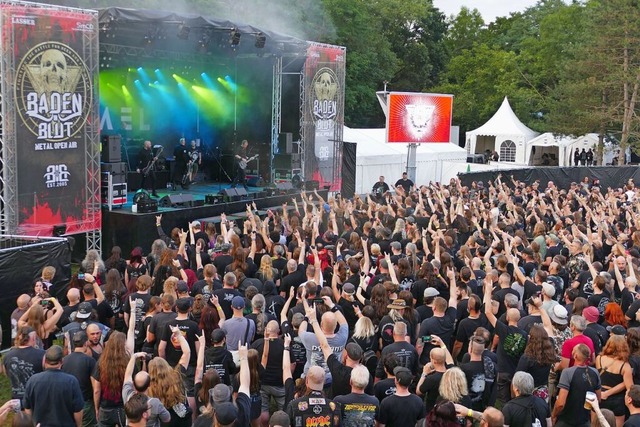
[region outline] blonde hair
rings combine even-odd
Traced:
[[[42,273],[42,278],[46,281],[50,282],[52,281],[55,275],[56,271],[55,267],[51,266],[45,266]]]
[[[150,383],[147,394],[151,397],[157,397],[166,408],[170,408],[179,403],[183,403],[186,399],[186,395],[181,374],[176,369],[172,369],[170,365],[162,358],[156,357],[151,360],[148,365],[150,379]]]
[[[462,397],[468,395],[468,387],[466,377],[464,373],[460,368],[454,367],[445,371],[440,382],[439,393],[443,399],[448,400],[454,403],[460,403]]]
[[[273,278],[272,259],[268,256],[262,256],[260,264],[260,268],[259,270],[263,276],[265,280],[273,280]]]
[[[163,294],[167,294],[171,295],[175,298],[173,299],[178,299],[177,296],[177,286],[178,280],[175,276],[171,276],[165,280],[163,286]]]
[[[365,316],[361,316],[355,324],[353,337],[356,338],[362,339],[371,337],[375,335],[375,329],[372,320]]]

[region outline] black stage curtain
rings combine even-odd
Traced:
[[[343,142],[342,178],[341,187],[341,196],[348,198],[352,198],[355,192],[356,174],[356,153],[357,143]]]

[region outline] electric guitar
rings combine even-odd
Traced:
[[[146,177],[149,173],[153,171],[154,166],[163,150],[163,146],[160,146],[158,151],[154,157],[152,161],[150,161],[146,167],[142,169],[142,175]]]
[[[238,163],[239,167],[243,170],[245,170],[247,166],[248,162],[249,162],[259,157],[259,154],[257,154],[252,157],[248,158],[247,160],[241,159]]]

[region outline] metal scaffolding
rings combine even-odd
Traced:
[[[275,156],[278,151],[279,136],[281,129],[281,117],[282,79],[282,57],[276,57],[273,66],[272,106],[271,140],[270,160],[269,163],[271,173],[270,174],[270,182],[275,183],[275,169],[273,166]]]

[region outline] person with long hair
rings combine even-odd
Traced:
[[[468,388],[466,376],[462,370],[456,366],[445,371],[443,375],[438,389],[440,396],[440,402],[445,401],[449,401],[455,404],[460,404],[470,408],[472,402],[468,395]]]
[[[389,305],[390,301],[387,295],[387,292],[385,288],[382,284],[376,284],[371,290],[371,297],[369,303],[374,309],[375,314],[375,318],[373,319],[374,325],[378,325],[381,319],[389,313],[389,309],[386,307]]]
[[[631,328],[627,330],[626,338],[630,353],[629,359],[629,363],[633,370],[633,380],[634,384],[640,384],[640,328]]]
[[[126,267],[124,275],[125,283],[128,287],[129,282],[149,272],[149,268],[147,259],[143,257],[142,251],[142,247],[136,247],[131,251],[130,258],[126,262]]]
[[[110,257],[105,261],[105,267],[107,271],[112,268],[117,270],[121,275],[125,275],[126,261],[122,257],[122,249],[118,246],[113,246],[112,248]]]
[[[147,274],[153,274],[155,271],[155,267],[159,264],[162,254],[167,248],[166,243],[161,239],[156,239],[152,244],[150,252],[147,256],[146,259],[148,265]]]
[[[106,269],[105,264],[97,250],[93,249],[87,251],[84,259],[81,263],[81,272],[90,273],[96,280],[100,284],[105,283],[105,275]]]
[[[626,320],[625,315],[621,308],[619,304],[614,302],[610,302],[605,306],[604,315],[604,321],[603,326],[607,327],[612,327],[616,325],[621,325],[626,329],[628,325],[628,321]]]
[[[136,350],[143,351],[153,355],[154,350],[153,346],[146,343],[147,332],[154,316],[162,310],[161,302],[161,298],[157,296],[154,296],[149,299],[148,308],[144,314],[140,322],[137,322],[138,331],[136,335]]]
[[[278,270],[273,267],[272,260],[270,256],[261,256],[260,267],[256,274],[256,278],[260,280],[263,284],[267,281],[271,281],[275,283],[279,286],[280,279]]]
[[[520,358],[516,370],[527,372],[533,377],[535,389],[532,394],[539,397],[548,402],[549,394],[548,384],[549,380],[549,374],[552,366],[556,361],[556,355],[555,350],[547,332],[541,324],[534,324],[529,331],[529,338],[524,353]]]
[[[347,342],[353,342],[359,345],[364,352],[370,351],[377,352],[379,343],[376,337],[376,331],[371,319],[365,315],[361,314],[355,325],[353,334]]]
[[[260,362],[259,357],[260,357],[258,351],[254,349],[249,349],[247,355],[250,377],[250,394],[251,408],[250,413],[251,427],[260,427],[260,418],[262,406],[262,401],[260,392],[261,386],[259,371]]]
[[[177,253],[173,250],[168,248],[162,252],[159,262],[155,266],[153,273],[153,285],[150,294],[158,296],[162,293],[162,288],[166,279],[172,276],[177,277],[179,276],[177,269],[173,263]]]
[[[631,366],[628,362],[630,353],[629,347],[624,336],[612,334],[603,349],[600,355],[597,356],[595,365],[599,372],[602,386],[600,407],[612,410],[616,418],[616,426],[620,427],[624,424],[625,412],[625,393],[630,389],[633,384],[633,372]]]
[[[124,314],[122,311],[123,303],[123,296],[128,292],[124,285],[123,286],[121,273],[116,268],[111,268],[106,275],[106,283],[102,286],[102,290],[105,296],[105,302],[110,306],[114,316],[114,326],[116,330],[123,331],[125,327]]]
[[[126,336],[123,332],[114,331],[111,335],[104,348],[91,379],[93,390],[93,398],[99,427],[121,426],[125,426],[126,418],[124,412],[124,403],[122,397],[122,389],[125,376],[125,372],[130,359],[130,355],[127,351],[126,346]]]
[[[37,335],[37,348],[46,349],[50,347],[53,342],[54,332],[56,329],[56,325],[63,313],[63,308],[55,297],[50,297],[43,299],[39,297],[34,297],[31,301],[31,305],[27,311],[22,315],[18,321],[18,327],[29,326],[34,329]],[[53,315],[47,318],[47,314],[44,309],[50,304],[53,304]],[[48,304],[45,306],[42,304]]]
[[[265,329],[267,324],[270,320],[275,320],[275,318],[272,319],[270,315],[265,312],[265,304],[266,302],[265,298],[262,294],[258,293],[250,300],[251,305],[252,313],[246,316],[245,317],[254,321],[256,328],[254,337],[254,341],[260,339],[264,338]]]
[[[170,326],[172,334],[171,341],[177,340],[182,351],[182,355],[175,369],[171,367],[165,359],[158,357],[151,360],[148,365],[150,379],[150,383],[148,391],[148,396],[158,398],[161,402],[169,411],[171,415],[171,422],[164,424],[164,427],[187,427],[191,426],[192,420],[192,411],[188,404],[185,386],[183,378],[187,370],[191,354],[191,349],[186,339],[179,330],[177,326]]]

